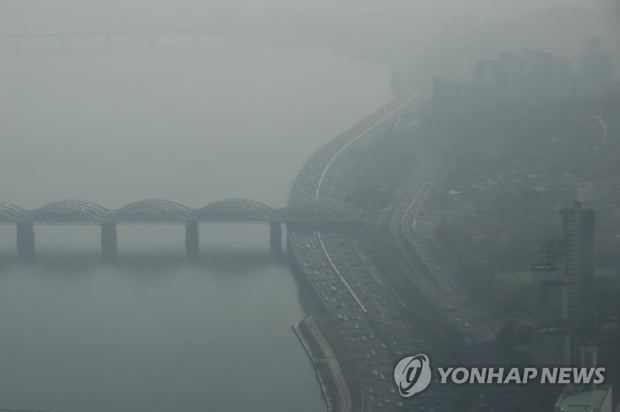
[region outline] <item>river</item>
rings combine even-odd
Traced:
[[[388,68],[340,55],[323,48],[294,49],[246,45],[215,37],[194,48],[173,43],[152,49],[146,45],[119,43],[108,50],[92,44],[71,45],[63,54],[44,42],[23,45],[19,57],[5,47],[0,68],[0,137],[0,199],[31,209],[65,197],[90,200],[112,209],[145,198],[167,198],[195,208],[223,198],[241,197],[283,207],[296,174],[313,151],[390,99]],[[99,228],[90,226],[36,226],[37,263],[24,265],[15,261],[15,228],[0,225],[0,408],[25,408],[71,412],[200,410],[205,411],[324,411],[324,404],[311,366],[290,327],[303,316],[296,285],[287,265],[269,258],[269,234],[267,225],[200,225],[202,260],[189,264],[184,258],[182,226],[119,226],[119,263],[103,265],[99,258]]]

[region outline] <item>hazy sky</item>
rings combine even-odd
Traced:
[[[0,0],[0,33],[72,32],[146,30],[159,29],[196,30],[270,46],[281,44],[294,47],[330,47],[354,56],[392,63],[396,54],[417,53],[435,40],[436,35],[450,29],[448,21],[453,17],[466,15],[480,18],[482,22],[499,21],[501,25],[521,25],[521,17],[551,7],[565,8],[580,7],[597,10],[605,9],[606,26],[613,26],[614,38],[620,38],[620,2],[612,0],[335,0],[72,0]],[[555,37],[568,39],[572,33],[566,33],[562,27],[571,27],[574,21],[543,20],[545,33],[540,37],[549,37],[546,33],[555,31]],[[540,47],[551,47],[562,41],[543,41]],[[588,12],[573,11],[573,15],[585,15],[582,20],[588,21]],[[584,31],[590,34],[596,22]]]
[[[32,24],[60,26],[79,26],[85,24],[109,24],[113,25],[132,22],[137,23],[191,23],[208,22],[214,17],[236,19],[245,16],[256,18],[276,18],[296,16],[310,17],[317,14],[325,18],[331,16],[341,18],[344,25],[353,22],[363,14],[374,14],[374,22],[378,23],[385,20],[385,16],[394,13],[438,21],[455,15],[470,14],[488,17],[512,17],[539,8],[554,6],[579,6],[597,8],[614,5],[613,0],[528,0],[508,1],[486,0],[388,0],[384,1],[372,0],[304,0],[300,1],[280,0],[125,0],[0,0],[3,30],[8,31],[21,28],[33,28]],[[221,25],[229,22],[220,20]]]
[[[613,13],[596,13],[568,7],[604,8],[613,6],[610,0],[239,0],[0,0],[0,32],[15,33],[158,29],[205,30],[219,39],[213,44],[202,41],[206,51],[198,54],[146,56],[149,42],[144,35],[137,36],[147,46],[125,55],[58,56],[58,39],[46,39],[56,57],[35,56],[33,61],[24,58],[37,44],[23,44],[21,57],[0,65],[4,96],[0,96],[0,107],[8,114],[2,129],[12,145],[4,165],[21,158],[15,154],[37,148],[38,166],[47,171],[53,167],[62,177],[45,184],[48,175],[14,162],[14,175],[32,174],[27,180],[30,190],[20,186],[4,192],[8,200],[30,205],[67,196],[123,202],[145,197],[171,197],[196,205],[227,196],[240,195],[258,199],[265,191],[255,184],[245,196],[238,187],[255,173],[231,164],[215,164],[230,157],[228,145],[262,147],[266,161],[275,149],[249,137],[258,135],[277,146],[285,139],[296,139],[289,156],[278,160],[278,165],[261,171],[264,181],[279,181],[277,189],[263,200],[268,203],[283,202],[292,176],[314,149],[388,100],[390,67],[405,67],[418,90],[436,75],[470,75],[472,59],[496,55],[498,50],[518,50],[521,46],[547,49],[564,56],[580,49],[582,37],[597,34],[598,22],[592,15],[606,16],[608,26],[617,21],[607,17]],[[180,175],[172,175],[168,169],[157,169],[162,177],[153,180],[153,146],[150,157],[131,170],[136,181],[120,187],[80,180],[68,190],[53,184],[64,184],[74,168],[65,158],[71,154],[56,143],[64,138],[71,149],[85,144],[83,136],[96,140],[98,157],[86,165],[95,178],[131,174],[117,165],[132,163],[126,158],[140,154],[118,149],[114,138],[131,148],[145,147],[144,139],[161,143],[159,154],[166,159],[177,153],[185,181],[196,185],[195,190],[167,191],[162,184],[174,189]],[[193,168],[203,164],[205,180],[228,176],[222,191],[210,190],[207,197]],[[196,139],[215,160],[192,159],[203,152],[190,150]],[[218,147],[222,153],[210,149],[205,134],[223,142]],[[67,44],[68,55],[80,47],[74,37]],[[5,55],[13,56],[13,43],[3,43]],[[448,19],[464,15],[479,17],[455,22]],[[548,13],[534,14],[547,7],[564,7]],[[232,119],[238,114],[254,121],[238,122]],[[442,73],[445,68],[457,68],[459,73]],[[136,187],[144,189],[142,193],[128,193]],[[509,25],[491,20],[512,21]]]

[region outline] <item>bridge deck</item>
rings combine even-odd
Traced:
[[[356,207],[334,199],[326,199],[293,203],[283,208],[273,208],[262,203],[245,199],[228,199],[211,203],[201,208],[193,209],[176,202],[158,199],[149,199],[134,202],[115,210],[109,209],[95,203],[78,200],[66,200],[54,202],[33,210],[27,210],[9,203],[0,203],[0,224],[32,223],[37,224],[82,225],[94,225],[106,222],[114,222],[120,224],[183,224],[189,222],[222,223],[267,223],[271,222],[288,223],[352,223],[364,221],[364,213]]]

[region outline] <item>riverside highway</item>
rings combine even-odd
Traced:
[[[431,348],[422,331],[405,315],[404,305],[381,280],[379,272],[362,253],[355,238],[349,235],[320,232],[291,231],[288,238],[290,250],[300,265],[312,288],[345,342],[348,354],[338,353],[339,357],[345,356],[353,360],[359,379],[361,398],[356,404],[361,411],[423,410],[432,411],[450,410],[446,391],[439,387],[432,387],[421,395],[406,400],[400,397],[392,380],[393,367],[397,360],[406,354],[424,352]],[[308,161],[296,179],[291,197],[291,202],[331,197],[338,198],[338,193],[344,193],[343,182],[337,178],[339,170],[349,164],[349,150],[357,143],[376,138],[399,122],[399,115],[411,105],[413,97],[391,103],[327,144]]]
[[[372,132],[375,127],[391,118],[396,113],[400,113],[413,99],[413,95],[403,102],[399,104],[393,109],[387,112],[384,116],[357,135],[352,138],[333,154],[323,169],[317,183],[315,193],[315,199],[319,200],[321,190],[332,165],[347,148]],[[357,296],[353,291],[347,281],[344,279],[339,270],[332,260],[323,240],[320,232],[316,232],[317,238],[323,252],[333,270],[339,277],[347,289],[352,295],[360,307],[363,313],[367,313],[366,309]]]
[[[433,226],[427,219],[421,216],[428,199],[434,189],[434,170],[423,162],[410,177],[403,195],[391,215],[390,230],[407,265],[406,271],[414,284],[439,304],[442,314],[448,322],[453,324],[466,338],[467,343],[481,343],[494,339],[494,323],[486,311],[474,305],[470,296],[457,285],[455,279],[458,274],[446,267],[435,252]]]

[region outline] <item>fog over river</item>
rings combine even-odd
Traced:
[[[0,139],[0,199],[30,209],[61,199],[84,199],[113,209],[139,199],[164,198],[196,208],[221,199],[239,197],[261,201],[275,207],[284,206],[294,177],[307,158],[320,146],[390,99],[388,68],[342,56],[327,49],[266,48],[213,38],[194,48],[177,39],[151,48],[137,41],[117,44],[108,49],[82,41],[62,53],[43,40],[23,45],[18,57],[5,47],[0,68]],[[295,283],[286,264],[271,261],[268,225],[200,225],[202,259],[194,264],[184,260],[183,226],[118,226],[119,263],[111,265],[100,263],[98,226],[36,226],[37,263],[17,264],[14,226],[0,226],[0,392],[1,408],[29,408],[71,412],[200,410],[205,411],[315,411],[324,408],[314,371],[289,326],[303,317]]]

